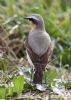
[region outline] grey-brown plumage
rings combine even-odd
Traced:
[[[44,71],[47,64],[49,62],[52,50],[50,49],[52,49],[50,36],[49,35],[45,30],[44,22],[42,17],[38,14],[34,14],[26,18],[33,22],[35,26],[34,25],[29,33],[28,37],[26,41],[26,44],[27,56],[29,63],[35,67],[35,72],[33,80],[33,82],[37,84],[37,83],[40,84],[42,83],[43,74],[43,70]]]

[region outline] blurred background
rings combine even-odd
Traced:
[[[51,62],[50,62],[51,64],[57,66],[55,67],[64,66],[70,66],[71,68],[71,0],[0,0],[0,37],[2,36],[3,39],[6,40],[6,41],[8,45],[13,51],[12,53],[16,55],[13,55],[19,58],[25,56],[24,52],[24,48],[23,50],[19,48],[18,48],[21,42],[22,41],[18,41],[19,40],[23,40],[24,37],[28,34],[30,27],[27,21],[24,20],[24,17],[31,14],[36,13],[41,14],[44,20],[45,24],[46,30],[49,34],[51,36],[54,50],[53,49],[53,54]],[[17,41],[13,42],[15,41],[13,40],[17,40]],[[1,44],[2,40],[0,43]]]

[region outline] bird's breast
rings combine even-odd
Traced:
[[[50,43],[49,38],[48,36],[44,34],[39,34],[41,35],[37,34],[39,35],[33,34],[33,35],[29,35],[28,38],[28,42],[30,46],[33,51],[34,52],[38,55],[40,56],[47,52],[48,46],[49,48],[49,41]]]

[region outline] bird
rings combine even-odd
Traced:
[[[34,66],[35,70],[35,72],[33,78],[33,83],[38,84],[42,84],[43,74],[47,65],[49,62],[51,58],[52,50],[52,43],[51,39],[49,35],[46,31],[43,18],[40,14],[32,14],[24,18],[27,19],[33,23],[31,24],[33,24],[31,29],[28,35],[25,43],[26,47],[26,51],[28,60],[31,66]]]

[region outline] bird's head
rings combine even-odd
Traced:
[[[33,23],[33,25],[34,23],[37,28],[42,28],[40,29],[44,28],[44,22],[42,16],[38,14],[33,14],[29,16],[24,19],[27,19]]]

